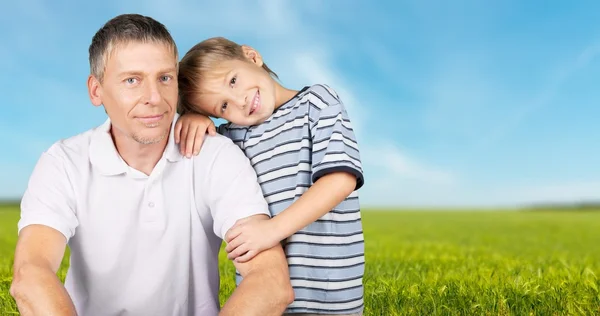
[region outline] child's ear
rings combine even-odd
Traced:
[[[261,55],[255,50],[251,47],[246,45],[242,45],[242,49],[245,57],[250,61],[256,64],[257,66],[262,67],[263,63],[263,61]]]

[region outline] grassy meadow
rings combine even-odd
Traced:
[[[600,315],[600,211],[403,211],[399,212],[366,210],[363,214],[366,244],[365,315]],[[8,292],[11,280],[11,267],[16,238],[17,206],[0,206],[0,315],[17,314],[15,304]],[[221,301],[225,300],[234,288],[234,272],[232,264],[222,260],[221,267],[222,278]],[[68,252],[58,275],[64,279],[68,261]]]

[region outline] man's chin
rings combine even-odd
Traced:
[[[167,138],[168,134],[169,134],[169,130],[168,129],[163,131],[163,133],[156,135],[157,134],[151,135],[150,135],[133,134],[132,137],[135,141],[143,145],[149,145],[159,143]]]

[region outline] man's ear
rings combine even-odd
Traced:
[[[94,106],[98,106],[102,105],[102,87],[99,81],[95,76],[91,75],[88,77],[87,84],[89,96],[91,101]]]
[[[262,67],[263,64],[263,60],[260,54],[255,50],[251,47],[246,45],[242,45],[242,49],[244,53],[244,56],[250,61],[256,64],[257,66]]]

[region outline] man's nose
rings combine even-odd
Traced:
[[[145,98],[145,104],[152,105],[158,105],[161,100],[161,93],[157,83],[155,82],[150,81],[146,81]]]

